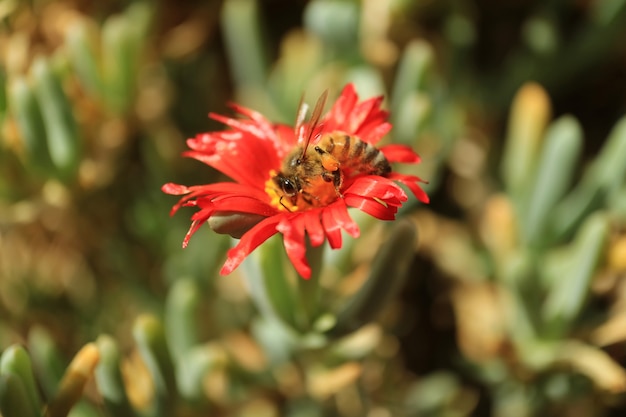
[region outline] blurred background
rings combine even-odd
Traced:
[[[62,416],[500,416],[619,416],[626,412],[626,99],[626,4],[625,0],[537,1],[284,0],[162,1],[1,0],[0,5],[0,346],[0,409],[4,417],[37,415]],[[432,204],[422,205],[411,199],[395,223],[378,222],[354,212],[363,234],[356,240],[346,236],[344,249],[326,254],[320,281],[303,285],[284,262],[280,240],[271,240],[230,277],[217,274],[233,240],[203,227],[184,251],[181,247],[192,209],[168,216],[176,198],[161,193],[163,183],[205,184],[226,179],[198,161],[182,158],[186,137],[224,127],[207,117],[209,112],[232,115],[229,101],[253,108],[273,121],[292,124],[302,93],[311,104],[327,88],[333,101],[347,82],[354,82],[361,99],[383,94],[394,127],[386,141],[411,145],[423,158],[421,165],[397,168],[425,179]],[[68,388],[67,378],[87,344],[98,351],[78,388]]]

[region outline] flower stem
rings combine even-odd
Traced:
[[[306,241],[308,260],[311,267],[311,277],[308,279],[297,279],[299,301],[301,308],[301,328],[309,330],[317,317],[320,297],[320,278],[323,261],[324,249],[324,245],[313,247],[307,237]]]

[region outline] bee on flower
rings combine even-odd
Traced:
[[[281,232],[287,254],[298,273],[305,278],[310,278],[311,270],[306,259],[306,235],[312,246],[320,246],[326,239],[334,250],[342,246],[342,229],[355,238],[359,236],[359,229],[348,213],[348,207],[357,208],[381,220],[393,220],[399,207],[409,199],[398,183],[405,185],[421,202],[428,203],[428,197],[418,184],[423,181],[418,177],[392,171],[391,163],[419,163],[419,157],[410,147],[403,145],[387,145],[379,148],[375,145],[392,127],[387,121],[388,113],[380,108],[382,96],[359,102],[353,84],[348,84],[327,114],[322,117],[326,92],[318,101],[308,121],[305,116],[306,106],[301,105],[295,128],[280,124],[274,125],[257,112],[235,105],[231,107],[246,118],[237,119],[211,114],[212,118],[230,126],[229,130],[199,134],[187,142],[190,149],[183,154],[199,160],[224,173],[235,181],[193,186],[168,183],[161,188],[165,193],[184,196],[172,209],[172,214],[185,205],[199,209],[192,217],[192,224],[183,241],[183,248],[204,222],[215,225],[215,218],[243,218],[244,227],[237,221],[237,229],[214,227],[216,231],[242,237],[231,251],[220,273],[229,274],[257,247],[274,234]]]

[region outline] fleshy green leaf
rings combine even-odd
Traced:
[[[573,232],[588,215],[594,211],[601,208],[607,201],[613,199],[626,180],[626,118],[622,118],[614,127],[599,154],[593,161],[591,165],[586,171],[582,179],[575,187],[555,208],[550,216],[548,224],[550,233],[557,239],[568,235]]]
[[[199,403],[205,401],[206,398],[203,384],[207,374],[218,367],[222,366],[225,361],[225,357],[221,351],[209,345],[198,346],[191,349],[181,358],[177,370],[177,376],[178,386],[183,397],[190,401]]]
[[[142,315],[136,319],[133,329],[133,335],[138,347],[140,353],[153,378],[159,403],[156,405],[163,410],[166,410],[173,406],[177,393],[174,368],[165,337],[164,329],[159,320],[150,315]]]
[[[265,83],[267,74],[267,60],[263,40],[263,32],[261,28],[259,5],[257,0],[226,0],[222,6],[221,23],[227,53],[236,84],[240,87],[247,87],[260,86]]]
[[[71,60],[76,72],[82,83],[88,91],[98,99],[103,98],[103,87],[99,54],[97,31],[94,27],[90,26],[87,20],[80,20],[73,23],[66,33],[66,43]]]
[[[553,255],[547,259],[544,273],[549,275],[545,280],[550,286],[542,311],[542,313],[549,335],[561,336],[567,332],[584,306],[594,272],[603,255],[603,251],[609,234],[609,222],[607,216],[601,213],[597,213],[588,218],[578,232],[572,246],[564,253]]]
[[[18,77],[11,82],[10,89],[10,103],[12,112],[18,125],[26,162],[29,168],[36,172],[45,173],[52,173],[52,164],[48,148],[46,132],[43,119],[37,99],[33,91],[24,78]]]
[[[359,5],[355,2],[336,0],[315,0],[308,3],[303,16],[305,27],[323,41],[326,45],[329,51],[332,51],[336,54],[342,54],[343,59],[349,58],[357,53],[354,46],[358,41],[360,20]]]
[[[37,379],[44,392],[44,397],[50,398],[56,393],[58,385],[62,377],[65,370],[64,360],[62,359],[50,334],[43,327],[35,327],[30,330],[28,337],[28,349],[30,354],[36,371]]]
[[[518,92],[513,103],[509,118],[508,130],[500,167],[504,183],[507,190],[516,202],[525,199],[532,180],[544,131],[551,114],[549,98],[541,86],[531,83],[523,86]]]
[[[547,225],[548,215],[573,181],[574,170],[582,148],[582,131],[577,121],[571,117],[566,116],[559,119],[552,124],[547,132],[544,146],[539,161],[533,185],[523,217],[522,232],[526,242],[531,244],[538,244],[544,236],[543,232]]]
[[[195,315],[200,302],[199,291],[194,282],[190,280],[180,279],[174,285],[171,289],[166,300],[165,315],[165,328],[168,344],[174,358],[178,360],[182,359],[186,354],[197,342],[197,321]]]
[[[297,307],[295,303],[295,293],[284,265],[285,256],[280,236],[272,236],[247,260],[242,265],[246,271],[245,277],[252,297],[260,311],[264,314],[279,320],[285,324],[296,327],[296,320],[295,315]]]
[[[134,417],[135,414],[129,402],[125,389],[125,384],[121,374],[120,365],[121,359],[119,349],[114,339],[107,335],[100,335],[96,342],[99,352],[100,350],[101,359],[95,371],[95,376],[99,391],[106,404],[106,408],[111,412],[111,415],[122,417]]]
[[[4,417],[41,417],[41,413],[35,410],[32,404],[22,381],[19,377],[12,373],[0,374],[0,411]]]
[[[372,320],[380,313],[382,309],[396,293],[405,279],[415,251],[414,244],[417,233],[414,226],[409,221],[398,221],[392,229],[389,238],[380,248],[372,263],[368,278],[359,289],[338,313],[336,325],[327,333],[332,336],[339,337],[354,331]]]
[[[29,402],[33,408],[34,412],[38,412],[41,406],[36,382],[35,381],[31,361],[29,355],[23,347],[18,345],[12,345],[3,352],[0,361],[0,374],[12,374],[21,380],[24,390]]]
[[[60,81],[45,58],[38,58],[33,65],[32,70],[34,81],[33,87],[39,103],[45,127],[48,148],[51,160],[59,173],[60,177],[66,180],[73,179],[77,172],[81,154],[81,145],[77,125],[72,112],[72,108],[62,88]]]

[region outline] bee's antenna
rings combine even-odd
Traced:
[[[292,210],[282,202],[282,201],[284,197],[284,195],[280,197],[279,202],[287,211],[291,212]]]
[[[306,134],[305,144],[300,159],[303,159],[305,155],[310,141],[313,135],[313,133],[318,124],[326,102],[328,94],[328,90],[325,90],[320,97],[317,102],[313,111],[310,119],[308,124],[308,128]],[[300,117],[300,114],[297,116]]]

